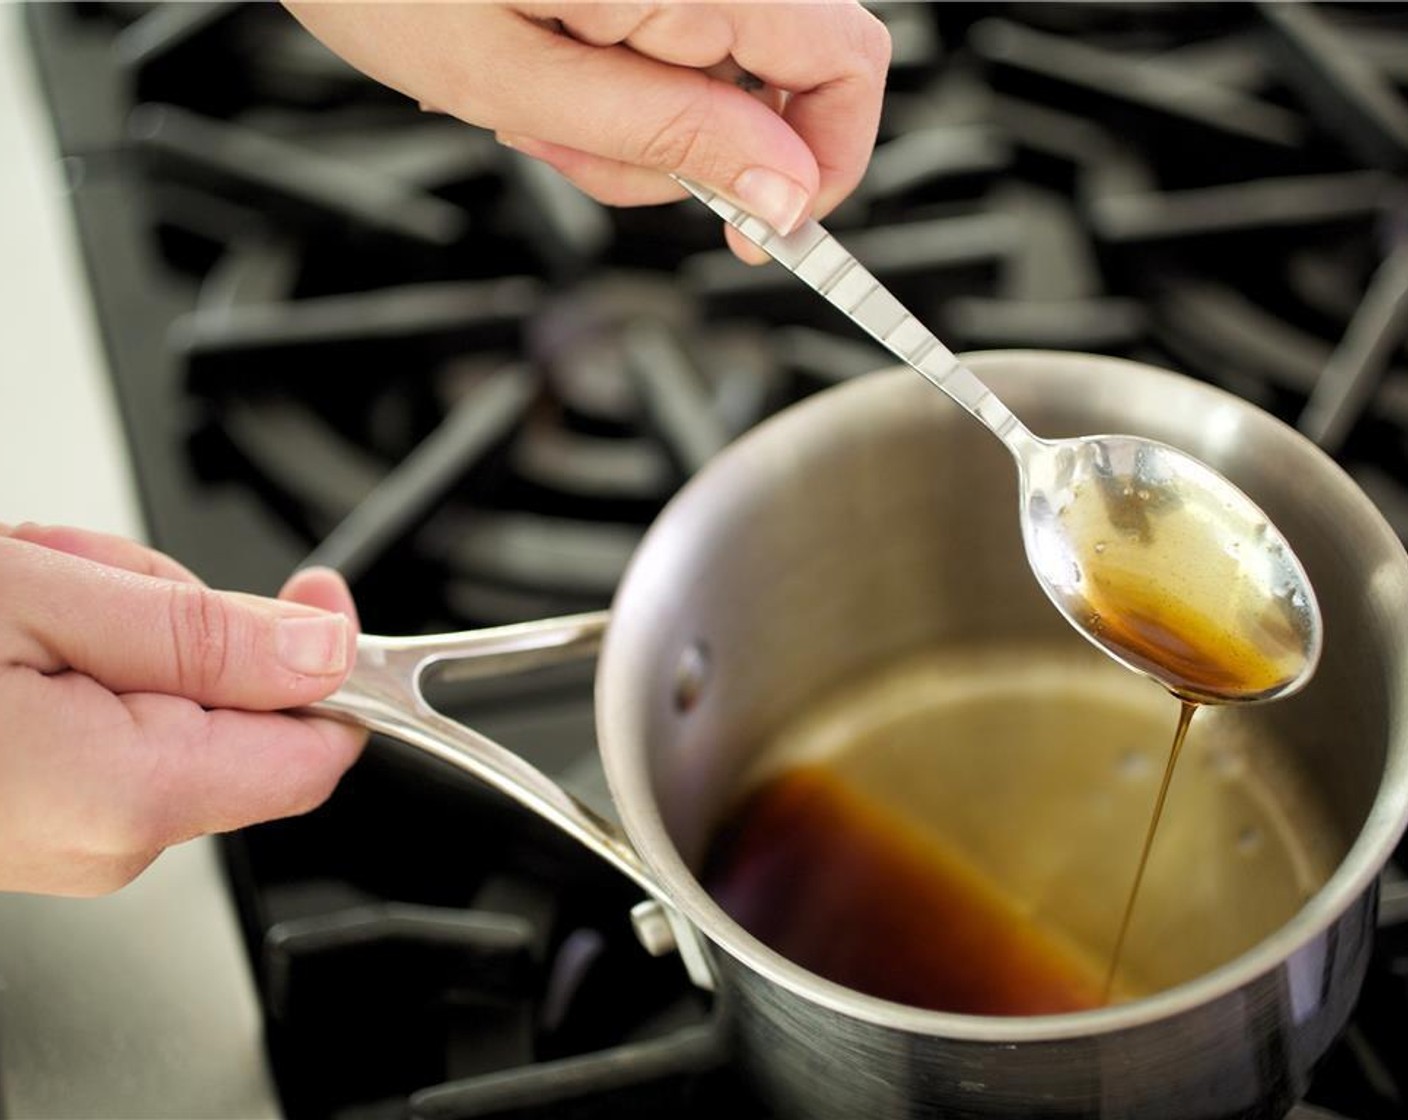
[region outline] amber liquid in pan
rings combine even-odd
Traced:
[[[983,1015],[1031,1015],[1087,1010],[1108,1002],[1171,776],[1197,704],[1185,699],[1145,836],[1137,871],[1129,889],[1112,955],[1102,962],[1031,919],[1017,900],[929,833],[900,816],[878,798],[855,788],[823,764],[796,767],[764,782],[735,809],[715,836],[704,870],[704,883],[723,908],[763,942],[809,970],[855,990],[916,1007]],[[1171,616],[1169,603],[1138,604],[1129,621],[1107,609],[1106,626],[1118,629],[1132,656],[1164,657],[1171,633],[1179,636],[1179,670],[1194,694],[1240,681],[1252,692],[1263,678],[1279,672],[1274,659],[1240,647],[1229,655],[1195,620]]]
[[[1025,1015],[1074,1011],[1099,1005],[1100,973],[1086,958],[1030,921],[992,881],[879,801],[855,790],[823,766],[793,769],[757,788],[717,835],[703,882],[723,908],[761,941],[814,973],[858,991],[916,1007],[983,1015]]]

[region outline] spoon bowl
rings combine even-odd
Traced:
[[[1320,657],[1322,634],[1318,605],[1303,567],[1264,512],[1236,487],[1200,461],[1164,443],[1130,436],[1108,435],[1056,441],[1031,439],[1020,446],[1021,524],[1028,560],[1045,594],[1080,633],[1119,662],[1158,681],[1181,699],[1202,704],[1267,700],[1291,694],[1309,682]]]
[[[683,187],[844,313],[848,318],[973,415],[1008,447],[1019,466],[1021,527],[1029,564],[1045,593],[1077,631],[1117,661],[1156,680],[1187,703],[1243,703],[1286,696],[1304,686],[1315,672],[1322,643],[1322,616],[1308,578],[1285,539],[1256,505],[1231,482],[1195,458],[1163,443],[1133,436],[1107,435],[1052,441],[1033,436],[1013,413],[824,228],[812,220],[785,236],[709,190],[680,179]]]

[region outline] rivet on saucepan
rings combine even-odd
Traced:
[[[698,640],[683,648],[676,668],[673,697],[676,710],[683,713],[693,709],[701,697],[711,671],[711,660],[706,647]]]
[[[639,943],[651,956],[660,957],[676,949],[676,939],[667,914],[662,903],[654,899],[647,899],[633,906],[629,914]]]

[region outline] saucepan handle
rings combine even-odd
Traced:
[[[659,898],[659,889],[618,827],[577,800],[522,758],[483,735],[442,714],[426,702],[421,681],[432,671],[446,679],[466,679],[518,672],[592,656],[598,651],[608,616],[606,611],[482,630],[409,637],[392,637],[364,634],[358,638],[356,665],[340,690],[309,709],[338,717],[399,740],[469,773],[520,802],[602,856],[650,894]]]
[[[489,677],[524,671],[594,656],[600,648],[609,613],[599,612],[472,631],[409,637],[359,636],[356,665],[340,690],[308,709],[351,722],[413,746],[487,783],[562,829],[630,878],[652,898],[632,911],[639,935],[648,949],[658,954],[678,947],[694,982],[712,988],[712,974],[697,931],[680,917],[619,827],[590,809],[521,757],[478,732],[442,714],[426,702],[421,685],[428,672],[450,681]]]

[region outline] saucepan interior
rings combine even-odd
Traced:
[[[1160,438],[1201,457],[1241,486],[1284,531],[1309,572],[1325,613],[1326,649],[1315,681],[1291,700],[1200,713],[1178,771],[1130,935],[1113,1008],[1010,1022],[902,1010],[904,989],[855,993],[870,977],[797,961],[766,911],[776,889],[758,867],[735,893],[705,885],[720,829],[749,794],[788,773],[816,772],[879,805],[1000,891],[1023,915],[1098,970],[1111,950],[1177,714],[1177,703],[1153,684],[1111,664],[1070,629],[1036,587],[1019,541],[1016,469],[1004,449],[974,421],[906,370],[877,374],[803,402],[737,443],[681,494],[650,531],[618,594],[598,676],[598,716],[609,778],[627,833],[681,910],[726,954],[772,981],[871,1020],[989,1039],[1064,1034],[1066,1019],[1109,1030],[1224,994],[1285,957],[1364,895],[1401,831],[1405,814],[1405,646],[1408,571],[1399,543],[1350,480],[1306,440],[1243,402],[1187,379],[1112,359],[1010,352],[971,356],[971,365],[1039,436],[1127,432]]]

